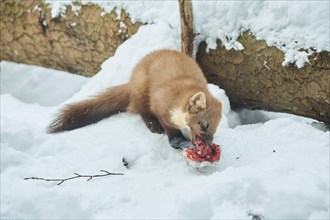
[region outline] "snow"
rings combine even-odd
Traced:
[[[90,79],[44,68],[1,61],[1,207],[1,219],[156,219],[252,219],[251,215],[258,215],[268,219],[329,219],[329,207],[329,129],[319,129],[320,125],[317,121],[287,114],[244,110],[238,113],[230,109],[229,100],[224,91],[213,85],[209,85],[210,92],[224,104],[223,120],[216,133],[214,142],[221,145],[222,151],[220,162],[216,165],[196,170],[187,165],[181,153],[170,147],[166,136],[151,133],[138,115],[122,113],[83,128],[57,134],[48,134],[44,131],[58,111],[66,104],[86,99],[109,87],[127,82],[133,68],[142,57],[154,50],[166,48],[180,50],[180,31],[168,22],[160,20],[152,24],[141,27],[136,34],[122,44],[117,50],[115,55],[104,62],[99,73]],[[121,172],[125,175],[94,178],[89,181],[80,178],[65,182],[59,186],[54,182],[47,182],[35,180],[24,180],[25,177],[64,178],[78,174],[100,174],[101,169],[113,172]],[[122,162],[123,157],[130,163],[127,169]]]
[[[283,62],[283,66],[293,63],[299,68],[303,67],[306,62],[309,63],[308,56],[315,52],[326,51],[330,51],[330,1],[318,1],[193,1],[193,12],[197,44],[205,40],[208,46],[207,50],[217,48],[216,40],[220,39],[223,45],[227,50],[232,49],[241,50],[245,48],[237,41],[238,37],[245,31],[249,31],[260,40],[265,40],[269,46],[274,46],[284,52],[285,56]],[[115,9],[119,17],[121,7],[130,14],[133,22],[138,21],[151,24],[161,22],[165,22],[178,31],[180,31],[179,5],[177,1],[99,1],[85,0],[80,3],[87,4],[91,2],[97,4],[101,7],[108,13]],[[60,1],[46,0],[52,9],[52,17],[56,17],[65,13],[65,5],[73,3],[70,1]]]
[[[68,99],[72,95],[69,93],[74,93],[80,90],[81,85],[87,82],[88,78],[71,74],[61,71],[48,69],[36,66],[28,66],[23,64],[19,64],[7,62],[2,62],[1,67],[1,94],[9,93],[18,99],[22,100],[26,103],[38,103],[41,105],[48,106],[57,105]],[[44,96],[46,91],[48,96]],[[49,74],[45,74],[46,71]],[[9,73],[11,74],[4,74]]]

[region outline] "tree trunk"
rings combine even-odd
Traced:
[[[6,60],[21,63],[33,64],[80,74],[90,76],[98,72],[103,61],[113,55],[116,49],[120,44],[137,31],[140,23],[133,24],[125,12],[122,11],[120,15],[113,11],[107,15],[98,5],[91,4],[82,5],[80,10],[74,11],[71,6],[67,7],[65,15],[51,20],[51,9],[41,0],[24,0],[18,1],[8,0],[0,1],[0,25],[1,29],[0,52],[0,60]]]
[[[193,18],[192,9],[192,5],[191,0],[179,0],[180,17],[181,25],[181,46],[182,52],[192,56],[193,51],[194,33]]]
[[[220,46],[222,42],[218,42],[218,48],[206,54],[206,44],[202,43],[199,48],[197,55],[197,60],[209,81],[218,85],[225,90],[230,100],[233,107],[242,107],[252,109],[263,109],[273,111],[287,112],[316,119],[330,124],[330,58],[329,52],[316,53],[309,58],[310,64],[306,63],[304,67],[299,69],[291,65],[287,67],[281,66],[285,56],[281,51],[274,47],[268,47],[265,41],[259,41],[246,32],[241,36],[239,40],[243,45],[245,49],[241,51],[227,50]]]

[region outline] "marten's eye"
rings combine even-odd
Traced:
[[[206,131],[208,129],[208,125],[204,125],[203,123],[199,122],[198,124],[200,125],[200,129],[203,131]]]

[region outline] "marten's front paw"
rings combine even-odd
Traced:
[[[174,138],[170,141],[171,148],[172,147],[176,149],[179,149],[184,150],[182,149],[193,147],[192,143],[189,141],[188,141],[184,138],[180,136],[178,136]]]

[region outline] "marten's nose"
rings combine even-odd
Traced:
[[[209,147],[213,142],[213,136],[203,134],[202,133],[201,138],[204,144],[208,145]]]

